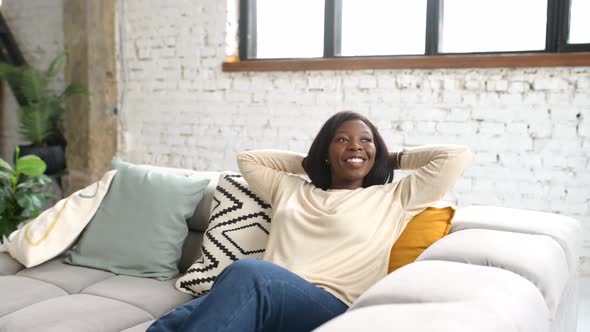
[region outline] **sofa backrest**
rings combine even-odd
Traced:
[[[221,172],[195,172],[194,176],[205,178],[209,178],[210,180],[204,196],[196,208],[194,213],[192,217],[188,219],[188,225],[190,230],[200,232],[205,232],[208,226],[208,222],[210,215],[211,206],[214,194]]]
[[[197,206],[193,215],[188,221],[189,232],[183,246],[183,250],[179,268],[180,272],[185,272],[201,255],[201,246],[204,234],[208,226],[211,207],[213,197],[221,172],[195,172],[194,175],[200,177],[206,177],[210,179],[206,192],[202,199]]]

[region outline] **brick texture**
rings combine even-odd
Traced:
[[[306,152],[319,127],[333,113],[340,110],[355,110],[365,114],[376,123],[393,150],[405,146],[441,142],[467,144],[474,150],[474,162],[454,189],[460,205],[490,204],[567,214],[590,225],[590,176],[587,171],[590,166],[590,68],[476,69],[450,70],[387,70],[249,73],[222,73],[221,64],[226,55],[236,52],[235,35],[235,7],[218,1],[152,1],[148,7],[140,0],[126,0],[123,7],[125,22],[121,22],[123,75],[127,79],[120,85],[125,101],[121,113],[123,140],[119,153],[132,161],[209,170],[237,169],[235,157],[239,150],[261,148],[281,148]],[[584,255],[590,256],[590,234],[585,234]]]
[[[294,72],[222,73],[221,64],[227,55],[236,54],[237,25],[236,1],[204,0],[200,1],[174,0],[159,1],[119,0],[119,37],[120,139],[119,154],[130,161],[203,170],[237,170],[236,153],[244,149],[277,148],[306,152],[322,123],[333,113],[340,110],[353,110],[366,114],[379,128],[391,150],[426,143],[456,143],[469,145],[474,153],[473,163],[452,191],[460,205],[489,204],[559,213],[579,219],[584,225],[583,255],[585,259],[582,272],[590,274],[590,181],[590,67],[557,68],[326,71]]]

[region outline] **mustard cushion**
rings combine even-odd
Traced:
[[[427,248],[432,244],[449,233],[451,226],[451,222],[455,212],[454,208],[449,206],[440,208],[430,207],[414,217],[410,221],[398,239],[394,244],[391,250],[389,262],[388,273],[390,273],[404,265],[411,263]]]

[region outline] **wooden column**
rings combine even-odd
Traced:
[[[116,44],[116,0],[64,0],[64,42],[68,57],[65,73],[66,82],[76,81],[86,84],[90,94],[75,96],[69,99],[65,116],[66,157],[68,173],[64,178],[64,194],[69,194],[99,179],[110,166],[110,160],[117,152],[117,123],[114,111],[117,105]]]

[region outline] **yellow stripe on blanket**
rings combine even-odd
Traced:
[[[72,196],[69,196],[62,207],[58,210],[57,214],[52,221],[47,229],[43,235],[39,240],[35,241],[32,240],[30,234],[30,228],[32,224],[33,223],[28,223],[25,227],[25,238],[28,244],[32,246],[37,246],[47,239],[47,238],[52,231],[54,229],[55,225],[60,218],[63,211],[66,207]]]

